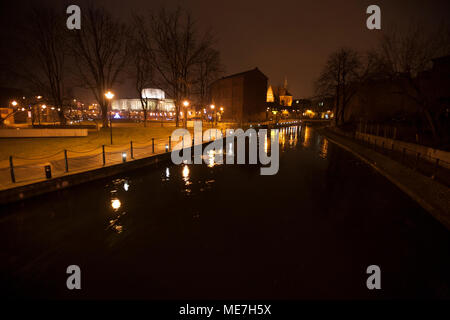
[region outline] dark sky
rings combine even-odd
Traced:
[[[450,1],[444,0],[417,1],[397,0],[383,1],[369,0],[315,0],[311,1],[301,0],[225,0],[221,1],[213,0],[162,1],[142,0],[97,0],[96,2],[109,8],[113,14],[126,19],[133,11],[143,13],[149,10],[156,10],[162,3],[170,7],[179,4],[191,11],[202,28],[213,28],[218,40],[217,46],[221,53],[223,63],[228,74],[244,71],[258,66],[269,78],[269,83],[275,85],[282,84],[286,75],[291,93],[296,97],[307,97],[313,95],[313,83],[331,52],[342,46],[347,46],[362,51],[369,49],[375,45],[381,31],[371,31],[366,28],[366,7],[372,3],[381,6],[382,31],[394,27],[404,27],[411,23],[421,23],[425,26],[432,26],[447,19],[450,11]],[[124,84],[118,93],[122,96],[134,96],[129,84]],[[83,1],[72,0],[70,4],[81,4],[81,10]]]
[[[419,1],[393,0],[388,1],[340,0],[238,0],[215,0],[161,1],[139,0],[108,0],[100,2],[108,4],[114,12],[124,12],[124,2],[128,8],[148,8],[157,7],[159,3],[174,5],[180,3],[191,11],[203,27],[213,29],[217,35],[218,45],[227,74],[239,72],[258,66],[268,77],[271,84],[282,84],[286,75],[293,97],[306,97],[313,94],[313,83],[326,60],[328,54],[341,46],[348,46],[363,51],[375,45],[380,32],[368,30],[366,26],[366,9],[369,4],[380,5],[382,18],[382,30],[396,26],[401,27],[413,22],[431,25],[448,18],[450,10],[450,1],[426,0]]]

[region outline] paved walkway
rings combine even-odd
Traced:
[[[13,164],[13,172],[15,183],[13,180],[10,167],[9,160],[0,161],[0,191],[11,188],[41,181],[46,179],[45,166],[50,165],[51,167],[52,177],[58,177],[66,175],[90,170],[106,166],[117,164],[123,162],[123,153],[128,161],[132,160],[131,155],[131,143],[126,143],[119,145],[105,145],[105,150],[104,157],[105,163],[103,163],[103,151],[101,146],[94,147],[89,150],[67,150],[67,172],[64,150],[59,149],[56,153],[41,157],[33,157],[13,156],[12,160]],[[170,132],[176,128],[174,127],[169,131],[152,135],[160,138],[154,138],[154,149],[151,138],[143,143],[139,143],[133,142],[133,159],[139,159],[166,152],[169,145],[169,138]],[[186,146],[192,145],[192,128],[188,128],[191,133],[191,138],[185,137]],[[219,124],[216,129],[221,131],[232,126],[228,124]],[[170,147],[174,148],[178,142],[172,142]],[[204,126],[203,131],[212,127]]]
[[[353,141],[349,138],[335,133],[328,129],[317,129],[332,142],[352,153],[367,163],[397,186],[436,218],[450,230],[450,189],[432,179],[402,165],[398,162],[391,159],[371,149],[365,147]]]
[[[102,148],[96,148],[96,149],[83,152],[67,151],[67,162],[68,172],[66,172],[66,163],[63,150],[52,157],[39,159],[29,159],[13,157],[13,162],[15,183],[12,182],[10,167],[0,167],[0,190],[6,189],[43,180],[46,180],[45,171],[45,166],[50,164],[52,172],[52,177],[57,177],[76,172],[85,171],[103,166],[103,155]],[[168,143],[168,139],[155,139],[154,150],[153,154],[152,143],[142,144],[133,144],[133,158],[136,159],[152,156],[150,155],[166,152],[166,146]],[[131,146],[130,144],[118,146],[105,146],[105,166],[116,164],[123,161],[122,157],[124,153],[128,161],[131,160]]]

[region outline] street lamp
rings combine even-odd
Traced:
[[[11,102],[12,106],[15,106],[13,107],[17,106],[18,102],[17,104],[17,100],[16,102],[15,100]]]
[[[211,126],[212,128],[214,121],[214,112],[213,110],[215,109],[215,105],[213,104],[210,105],[211,111],[211,124],[212,122]]]
[[[220,108],[220,119],[223,123],[223,118],[224,108],[222,105]]]
[[[112,127],[112,104],[110,107],[109,121],[110,119],[110,141],[111,145],[113,144]],[[106,99],[110,102],[114,97],[114,93],[110,91],[107,91],[105,94]]]
[[[187,128],[187,114],[188,116],[187,108],[189,105],[190,104],[188,100],[184,100],[182,103],[185,108],[185,117],[184,115],[185,123],[185,128]]]

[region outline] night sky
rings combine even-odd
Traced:
[[[308,1],[304,0],[285,1],[281,0],[240,0],[212,1],[200,0],[178,1],[166,0],[162,1],[140,0],[99,0],[95,1],[108,7],[113,14],[126,19],[133,11],[142,13],[157,8],[162,4],[170,7],[180,4],[191,11],[197,20],[201,28],[213,28],[218,41],[216,46],[220,51],[227,75],[257,67],[269,77],[269,83],[275,85],[282,84],[286,75],[291,93],[298,99],[313,95],[313,84],[330,53],[343,45],[362,51],[369,49],[375,45],[381,32],[393,27],[403,28],[412,23],[419,23],[429,27],[446,20],[450,9],[450,1],[442,0],[423,1],[399,0],[383,1],[347,0],[343,1],[321,0]],[[366,26],[366,7],[371,4],[376,4],[381,7],[382,23],[382,31],[368,30]],[[116,91],[120,97],[131,97],[135,95],[131,83],[124,82]],[[82,5],[83,1],[74,0],[69,3]],[[14,1],[15,6],[25,1]]]

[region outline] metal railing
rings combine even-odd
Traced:
[[[57,152],[48,156],[32,158],[9,155],[9,167],[0,168],[0,186],[4,189],[13,187],[18,183],[30,183],[46,179],[63,176],[70,173],[86,171],[106,166],[148,157],[153,155],[166,153],[172,151],[173,143],[170,136],[164,139],[158,139],[152,138],[147,141],[131,141],[127,144],[117,145],[103,145],[90,150],[78,151],[66,149]],[[224,138],[226,136],[225,129],[216,129],[216,134],[211,135],[209,140],[214,140],[219,130]],[[183,139],[182,146],[184,148],[193,146],[194,142]],[[17,164],[17,160],[21,163]]]
[[[336,131],[339,134],[352,138],[356,142],[382,154],[399,163],[447,186],[450,186],[450,162],[444,159],[430,155],[420,151],[421,148],[429,148],[429,147],[418,145],[418,148],[407,147],[409,143],[381,136],[376,136],[368,133],[356,131],[352,133]]]

